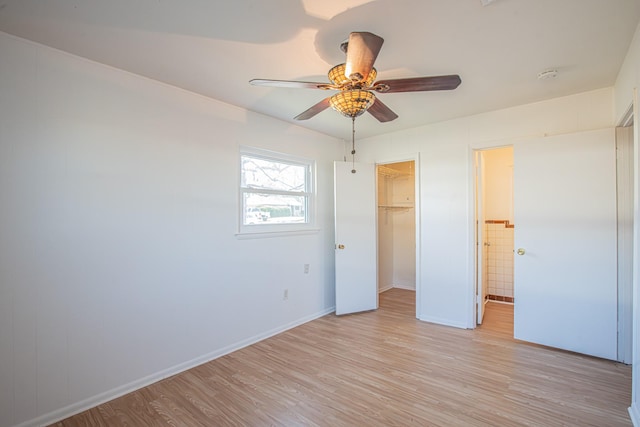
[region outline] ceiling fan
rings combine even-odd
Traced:
[[[373,66],[385,39],[369,32],[351,32],[348,40],[342,43],[340,47],[342,51],[346,53],[346,62],[330,69],[328,76],[331,83],[256,79],[250,81],[251,85],[261,86],[334,90],[338,93],[321,101],[295,117],[296,120],[306,120],[325,110],[330,106],[342,114],[353,119],[367,111],[379,121],[384,122],[392,121],[398,117],[394,112],[375,96],[373,92],[382,93],[414,92],[419,91],[452,90],[460,86],[461,80],[458,75],[451,75],[382,80],[376,82],[377,72]]]

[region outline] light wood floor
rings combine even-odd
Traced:
[[[415,319],[414,292],[394,289],[380,295],[380,309],[374,312],[339,317],[329,315],[87,411],[57,424],[61,426],[228,426],[557,426],[631,426],[627,412],[631,396],[631,367],[617,363],[515,341],[512,337],[512,306],[489,302],[484,324],[476,330],[463,330],[420,322]]]

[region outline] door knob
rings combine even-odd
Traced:
[[[525,249],[521,248],[518,248],[517,250],[517,254],[521,256],[525,254]]]
[[[345,249],[345,246],[342,244],[340,244],[336,246],[338,247],[336,248],[341,249]]]

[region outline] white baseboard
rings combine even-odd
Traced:
[[[27,421],[23,422],[14,427],[34,427],[52,424],[79,413],[164,379],[218,358],[303,324],[334,312],[336,306],[329,308],[257,335],[222,348],[188,361],[150,375],[64,407]]]
[[[415,287],[406,286],[400,285],[393,285],[393,288],[401,289],[406,290],[412,291],[416,291]]]
[[[431,323],[458,328],[463,329],[468,329],[466,324],[458,321],[453,321],[449,319],[445,319],[428,316],[419,316],[419,320]]]
[[[629,414],[633,425],[636,427],[640,427],[640,408],[638,404],[634,402],[628,409]]]
[[[392,285],[389,285],[378,289],[378,293],[382,293],[391,289],[395,286]]]
[[[412,291],[416,291],[417,290],[413,287],[411,287],[405,286],[392,284],[381,288],[379,288],[378,293],[382,293],[391,289],[397,288],[398,289],[408,290]]]

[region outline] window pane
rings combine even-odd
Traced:
[[[241,185],[245,188],[280,190],[298,192],[306,192],[306,176],[307,168],[305,165],[293,164],[247,156],[242,156],[242,168]]]
[[[244,193],[244,207],[243,224],[272,224],[303,223],[307,223],[307,197],[303,196],[294,196],[270,194]]]

